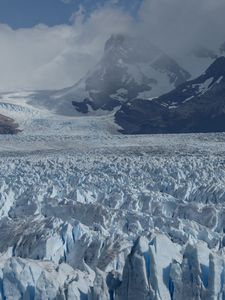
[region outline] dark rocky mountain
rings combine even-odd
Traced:
[[[0,115],[0,134],[15,134],[19,132],[20,130],[18,128],[18,124],[15,123],[13,119],[7,117],[2,115]]]
[[[155,99],[149,100],[138,98],[124,104],[115,116],[116,123],[122,127],[121,132],[129,134],[172,133],[217,132],[221,132],[225,131],[225,57],[218,57],[215,61],[200,77],[182,84],[170,92]]]
[[[106,42],[103,57],[94,69],[90,71],[87,75],[71,88],[67,88],[52,94],[50,100],[52,99],[53,106],[56,105],[55,98],[60,111],[68,105],[71,114],[71,103],[78,112],[85,113],[96,111],[100,109],[106,111],[110,111],[124,103],[138,97],[156,97],[165,93],[171,90],[175,87],[184,82],[190,77],[189,73],[179,66],[175,61],[153,45],[125,35],[114,35]],[[49,106],[49,99],[47,104]]]

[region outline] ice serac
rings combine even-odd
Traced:
[[[127,257],[123,272],[122,281],[121,285],[116,292],[116,299],[120,300],[124,299],[125,300],[145,299],[149,299],[150,295],[150,286],[148,280],[149,280],[148,275],[147,268],[150,266],[146,266],[145,256],[144,254],[148,247],[148,243],[145,239],[141,237],[135,243],[130,254]]]
[[[204,299],[209,300],[220,299],[224,299],[224,259],[217,253],[213,253],[208,250],[206,245],[199,247],[199,245],[188,245],[184,252],[182,263],[173,262],[171,268],[170,276],[172,281],[173,287],[172,299],[177,300],[181,299],[188,300]]]
[[[202,243],[193,245],[189,244],[182,249],[168,239],[165,235],[157,234],[154,239],[148,241],[142,237],[138,239],[133,247],[131,252],[127,258],[124,269],[121,286],[115,291],[116,297],[114,298],[120,300],[137,299],[160,300],[205,300],[224,299],[224,259],[217,253],[213,253],[208,249],[206,244]]]
[[[19,154],[1,152],[0,167],[0,300],[20,299],[40,299],[119,300],[124,299],[183,300],[224,300],[224,246],[225,210],[224,205],[225,191],[224,146],[225,135],[221,133],[211,135],[135,136],[114,135],[104,149],[92,146],[91,152],[85,144],[81,152],[76,149],[68,150],[60,154],[56,151],[48,152]],[[79,137],[74,141],[78,144],[91,141]],[[1,136],[1,145],[7,141],[10,137]],[[26,137],[20,134],[17,138],[24,142]]]
[[[123,273],[122,282],[121,286],[118,289],[117,294],[118,300],[127,299],[159,299],[171,299],[172,293],[170,290],[171,281],[170,274],[171,263],[173,259],[179,261],[181,260],[181,256],[179,246],[174,244],[164,235],[157,233],[149,240],[141,236],[136,242],[131,252],[126,261]]]
[[[47,299],[51,300],[56,299],[67,299],[72,300],[76,299],[78,300],[82,298],[82,296],[88,294],[88,285],[92,283],[87,281],[88,277],[78,271],[74,271],[72,268],[65,264],[62,264],[58,267],[49,261],[37,261],[18,258],[13,258],[5,259],[1,257],[0,284],[0,299],[12,300],[11,299],[17,300],[24,299]]]
[[[94,276],[87,273],[76,270],[64,263],[57,265],[50,261],[41,261],[26,259],[15,257],[9,258],[1,256],[0,273],[0,299],[51,299],[59,299],[118,300],[131,300],[135,299],[158,300],[211,300],[224,300],[224,259],[219,252],[210,251],[205,243],[195,244],[188,244],[184,247],[181,247],[171,241],[167,236],[157,232],[152,232],[151,238],[142,236],[135,241],[130,253],[126,259],[121,278],[120,280],[115,273],[107,273],[96,268]]]
[[[94,283],[93,282],[93,287],[91,287],[88,298],[88,300],[108,300],[109,298],[109,293],[108,288],[106,282],[106,274],[98,269],[96,269]]]
[[[121,132],[125,133],[136,134],[161,133],[183,133],[206,132],[221,132],[225,131],[225,82],[225,57],[221,56],[215,60],[203,74],[194,80],[188,81],[180,85],[175,89],[166,94],[151,100],[142,98],[136,99],[124,104],[120,110],[115,114],[115,120],[122,128]]]

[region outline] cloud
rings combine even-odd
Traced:
[[[137,29],[144,34],[148,34],[151,40],[167,51],[174,53],[181,51],[188,50],[198,45],[217,49],[222,40],[225,40],[225,20],[224,16],[225,8],[225,1],[223,0],[175,0],[146,0],[143,4],[140,13],[141,27]]]
[[[56,89],[71,85],[81,78],[88,70],[94,66],[102,55],[104,43],[112,33],[128,33],[152,42],[171,55],[177,58],[197,46],[204,46],[217,49],[221,43],[225,41],[225,20],[224,16],[225,6],[225,0],[144,0],[139,13],[139,19],[135,21],[127,14],[109,4],[99,8],[92,12],[89,18],[85,18],[85,12],[82,6],[73,16],[71,25],[63,25],[51,27],[41,25],[28,29],[13,30],[5,25],[0,25],[0,90],[31,89]]]
[[[131,26],[132,20],[130,16],[123,13],[117,9],[106,6],[93,12],[89,18],[84,21],[84,12],[82,9],[76,14],[73,24],[50,27],[42,25],[27,29],[22,29],[14,30],[7,26],[0,24],[0,90],[31,89],[55,89],[64,87],[73,84],[78,80],[92,67],[97,63],[102,54],[105,41],[111,34],[121,32],[127,32]]]
[[[62,0],[60,1],[66,4],[72,3],[70,2],[73,0]]]

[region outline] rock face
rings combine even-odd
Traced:
[[[15,123],[13,119],[7,117],[2,115],[0,115],[0,134],[15,134],[19,132],[18,126],[19,125]]]
[[[196,79],[186,82],[167,94],[152,100],[136,99],[128,103],[123,105],[121,109],[116,113],[115,120],[122,128],[123,133],[137,134],[158,133],[177,133],[200,132],[225,132],[225,57],[220,57],[207,69],[205,73]]]

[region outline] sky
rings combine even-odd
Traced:
[[[73,84],[86,74],[101,58],[106,40],[114,33],[121,33],[138,36],[153,43],[170,55],[175,58],[197,46],[204,46],[217,50],[221,43],[225,41],[225,0],[109,0],[0,0],[0,90],[5,91],[23,89],[59,89]]]
[[[0,22],[7,24],[11,27],[15,29],[20,28],[29,28],[41,23],[50,26],[58,25],[63,24],[71,24],[71,16],[73,16],[75,12],[79,10],[80,6],[82,5],[85,12],[86,17],[90,16],[90,15],[94,10],[99,9],[105,5],[110,5],[111,7],[118,8],[122,11],[129,13],[133,16],[136,17],[141,4],[142,0],[71,0],[0,0]]]

